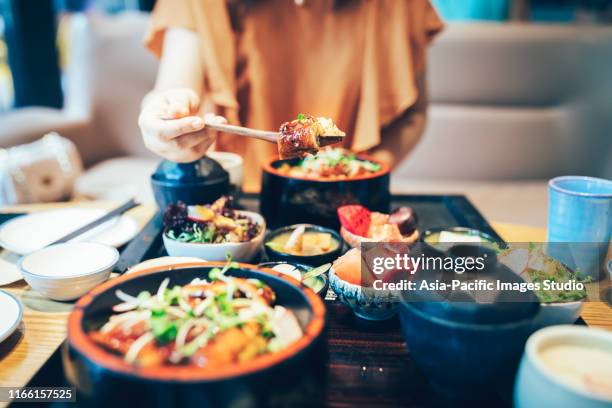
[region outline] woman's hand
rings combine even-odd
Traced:
[[[178,162],[189,162],[197,160],[202,157],[214,141],[214,133],[205,128],[205,122],[226,123],[225,118],[211,114],[206,114],[204,119],[196,115],[199,109],[200,101],[198,95],[189,88],[178,88],[152,94],[146,98],[138,122],[146,147],[155,153],[171,161]]]

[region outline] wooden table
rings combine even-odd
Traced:
[[[28,285],[22,281],[0,288],[14,294],[22,303],[24,307],[23,321],[18,330],[8,339],[0,345],[0,386],[20,387],[26,384],[63,341],[66,333],[66,322],[72,304],[45,300],[29,289]],[[526,241],[541,242],[545,240],[545,229],[498,223],[492,225],[506,241],[524,242]],[[582,316],[589,326],[612,330],[612,309],[602,302],[591,302],[585,304]],[[83,203],[53,204],[11,207],[10,212],[26,212],[70,206],[106,207],[111,208],[113,204],[85,202]],[[143,225],[154,213],[154,205],[144,205],[127,213]],[[7,405],[0,402],[0,407]]]
[[[32,377],[53,353],[66,337],[66,324],[72,303],[57,302],[45,299],[29,288],[25,281],[20,281],[0,288],[12,294],[20,300],[23,306],[23,320],[17,331],[0,345],[0,386],[20,387],[26,385]],[[16,206],[9,209],[2,209],[3,212],[28,212],[77,206],[99,208],[112,208],[117,205],[111,203],[89,202],[81,203],[60,203],[20,206]],[[135,208],[126,214],[134,218],[139,224],[144,225],[155,212],[155,208],[152,204]],[[0,408],[8,404],[0,402]]]

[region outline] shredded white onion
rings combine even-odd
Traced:
[[[169,284],[170,280],[169,278],[165,278],[160,285],[160,286],[157,292],[157,298],[160,303],[162,303],[164,300],[164,293],[167,288]]]
[[[151,332],[147,332],[137,339],[131,346],[125,356],[126,362],[130,364],[134,364],[141,350],[145,346],[150,342],[154,340],[154,334]]]
[[[190,331],[195,325],[195,321],[191,320],[193,321],[189,321],[182,325],[177,334],[175,341],[175,347],[180,350],[185,344],[186,339]]]
[[[126,303],[128,303],[138,305],[139,301],[137,297],[132,296],[120,290],[116,290],[115,295],[116,293],[117,298],[118,298]]]

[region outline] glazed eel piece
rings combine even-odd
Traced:
[[[282,124],[279,131],[278,146],[279,155],[281,159],[300,157],[318,152],[321,147],[341,141],[345,134],[334,124],[332,120],[322,117],[315,117],[308,115],[300,114],[297,119]]]

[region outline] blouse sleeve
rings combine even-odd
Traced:
[[[435,35],[443,29],[443,24],[429,0],[375,0],[367,3],[367,15],[363,29],[365,33],[363,73],[360,91],[360,99],[355,129],[351,143],[351,148],[357,151],[369,150],[381,143],[381,128],[389,125],[417,102],[419,95],[416,78],[425,71],[427,47]]]
[[[433,6],[429,0],[425,4],[423,20],[424,22],[424,28],[425,40],[428,44],[439,33],[444,29],[444,23]]]
[[[159,58],[163,52],[163,39],[166,30],[170,28],[185,28],[196,32],[200,39],[204,71],[204,92],[209,101],[225,114],[232,117],[239,107],[236,98],[235,62],[236,57],[235,42],[235,34],[233,30],[229,11],[225,0],[157,0],[156,5],[151,15],[150,25],[144,39],[145,45]]]

